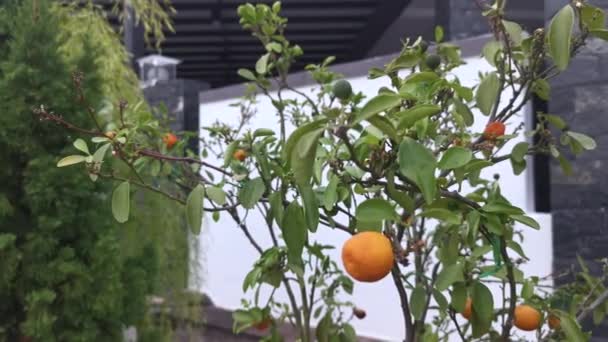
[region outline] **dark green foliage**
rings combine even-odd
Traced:
[[[84,107],[78,103],[75,91],[71,84],[71,73],[77,70],[85,74],[84,91],[90,105],[96,109],[101,103],[101,84],[95,61],[97,57],[94,42],[83,38],[81,50],[65,54],[61,51],[60,30],[56,13],[50,9],[50,1],[22,1],[18,6],[4,8],[3,28],[9,28],[12,37],[2,47],[7,50],[0,55],[0,128],[0,212],[0,312],[0,340],[16,341],[19,335],[28,335],[39,341],[118,341],[124,326],[140,322],[145,312],[145,295],[150,290],[149,281],[156,271],[155,257],[146,249],[127,257],[122,253],[120,229],[112,220],[106,200],[110,193],[109,183],[90,181],[80,165],[65,169],[56,168],[57,155],[75,152],[70,142],[75,138],[56,125],[39,121],[31,110],[41,104],[79,125],[92,128],[90,119]]]

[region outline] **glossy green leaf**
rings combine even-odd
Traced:
[[[569,63],[571,55],[571,38],[574,25],[574,20],[575,14],[573,8],[568,4],[559,11],[551,21],[549,31],[549,44],[551,55],[555,64],[559,70],[565,70]]]
[[[528,151],[529,145],[529,143],[525,142],[521,142],[517,144],[516,144],[513,149],[511,153],[511,157],[514,161],[519,162],[524,161],[525,156]]]
[[[544,114],[542,117],[544,118],[552,125],[556,128],[560,130],[561,130],[565,129],[567,125],[565,121],[560,117],[556,115]]]
[[[319,119],[303,125],[299,127],[290,135],[285,144],[285,146],[282,152],[282,159],[286,162],[288,167],[290,167],[292,160],[292,156],[295,154],[296,146],[298,146],[300,141],[303,136],[314,131],[316,131],[323,127],[327,123],[327,119]]]
[[[467,290],[466,286],[464,282],[457,282],[453,284],[453,288],[451,292],[451,305],[456,312],[463,312],[465,308],[467,299],[468,297]]]
[[[510,217],[516,221],[538,230],[540,227],[539,223],[531,217],[523,215],[511,215]]]
[[[477,106],[484,115],[489,115],[495,103],[496,103],[500,88],[500,82],[496,72],[492,72],[483,77],[477,89],[476,96],[476,100]]]
[[[226,148],[224,152],[224,162],[223,166],[226,167],[230,165],[230,164],[234,159],[233,155],[236,150],[238,147],[238,141],[232,141]]]
[[[568,131],[567,133],[570,137],[578,142],[583,148],[587,150],[591,150],[596,149],[597,145],[593,138],[581,133],[571,132],[573,131]]]
[[[339,182],[339,178],[332,173],[328,184],[324,192],[323,197],[323,205],[326,210],[331,210],[334,206],[338,200],[338,196],[337,189]]]
[[[93,161],[98,163],[103,161],[104,158],[107,152],[111,145],[111,144],[107,143],[109,144],[105,144],[98,148],[93,155]]]
[[[496,64],[496,58],[498,54],[502,49],[502,44],[499,42],[495,40],[491,40],[485,44],[482,50],[482,54],[483,56],[490,65],[495,66]]]
[[[509,35],[511,42],[514,46],[519,46],[521,43],[523,39],[523,30],[521,26],[517,23],[511,21],[503,20],[503,24],[508,35]]]
[[[221,206],[225,204],[226,202],[226,195],[223,189],[216,187],[212,186],[207,188],[206,189],[206,193],[208,198],[217,204]]]
[[[387,201],[381,198],[372,198],[360,203],[356,210],[356,216],[357,220],[364,221],[373,221],[394,220],[398,217],[392,205]]]
[[[551,89],[550,85],[548,81],[544,79],[538,79],[536,80],[535,80],[532,86],[532,90],[539,98],[543,100],[548,101],[550,97],[550,93]]]
[[[316,195],[313,190],[310,184],[303,184],[298,186],[302,199],[304,206],[304,210],[306,222],[308,229],[312,232],[316,232],[319,221],[319,204]]]
[[[187,222],[189,227],[193,234],[198,235],[201,230],[204,211],[203,207],[203,203],[205,194],[205,189],[203,185],[199,184],[192,190],[188,196],[186,204],[186,208]]]
[[[444,266],[442,270],[439,273],[435,284],[435,288],[439,291],[443,291],[456,282],[460,282],[464,281],[463,269],[463,265],[459,263],[456,263],[448,266]]]
[[[441,107],[436,105],[428,104],[421,104],[400,112],[395,115],[400,119],[398,127],[401,129],[408,128],[412,127],[417,121],[425,118],[441,113]]]
[[[474,122],[474,116],[472,112],[468,106],[464,104],[461,100],[457,99],[454,99],[454,103],[456,112],[462,117],[464,122],[466,126],[471,126]]]
[[[270,129],[260,128],[261,129],[256,129],[253,134],[253,137],[256,138],[256,137],[269,136],[274,135],[275,133],[274,131]]]
[[[435,41],[438,43],[442,42],[444,37],[444,31],[442,27],[440,26],[436,26],[435,29],[434,33]]]
[[[130,184],[127,180],[118,185],[114,190],[112,196],[112,212],[114,217],[119,223],[123,223],[127,221],[129,216],[130,206]]]
[[[451,224],[460,224],[462,220],[460,213],[458,212],[442,208],[430,208],[423,211],[421,215],[428,218],[432,218]]]
[[[601,39],[605,41],[608,41],[608,30],[604,29],[595,29],[590,31],[590,35],[597,38]]]
[[[511,240],[508,240],[506,244],[508,248],[514,251],[520,256],[525,259],[529,259],[528,258],[523,250],[523,249],[519,243],[515,241]]]
[[[491,202],[485,205],[481,209],[482,211],[490,213],[496,213],[514,215],[523,215],[524,211],[522,209],[506,203],[495,201],[497,202]]]
[[[88,155],[90,155],[90,153],[86,142],[82,139],[79,138],[75,140],[73,144],[75,148],[87,154]]]
[[[301,186],[308,185],[312,176],[315,164],[316,155],[319,139],[324,132],[324,128],[320,128],[303,135],[299,140],[291,156],[291,164],[297,184]]]
[[[448,308],[448,303],[446,297],[440,292],[434,289],[433,290],[432,295],[440,310],[447,310]]]
[[[530,280],[525,280],[521,290],[521,297],[525,300],[529,300],[534,294],[534,283]]]
[[[96,136],[90,139],[94,143],[101,143],[105,142],[110,141],[110,139],[104,136]]]
[[[237,74],[242,77],[250,81],[255,81],[256,79],[256,77],[253,72],[247,69],[241,68],[242,69],[238,69]]]
[[[81,155],[73,155],[65,157],[58,161],[57,166],[58,167],[63,167],[83,162],[86,160],[86,157]]]
[[[301,258],[304,246],[307,240],[307,226],[303,211],[301,207],[296,202],[292,202],[286,209],[281,227],[284,240],[286,244],[289,263],[295,265],[300,265],[302,262]]]
[[[472,152],[468,149],[461,147],[452,147],[446,150],[438,164],[438,167],[443,170],[455,169],[456,168],[461,167],[469,163],[472,158]]]
[[[281,192],[274,192],[269,195],[269,199],[272,215],[275,220],[277,223],[277,225],[281,226],[283,219],[284,206],[282,200],[282,196]]]
[[[261,56],[256,63],[255,68],[257,73],[263,75],[267,73],[268,71],[268,62],[270,55],[268,53]]]
[[[582,8],[580,12],[581,16],[581,19],[586,27],[590,30],[594,30],[603,29],[605,26],[605,15],[602,9],[592,6],[586,3],[584,3]]]
[[[420,320],[424,312],[426,306],[427,296],[426,290],[422,287],[418,286],[412,291],[410,301],[410,307],[411,313],[415,320]]]
[[[385,134],[394,141],[398,141],[399,139],[395,128],[392,122],[388,119],[379,115],[375,115],[367,119],[373,126],[377,128]]]
[[[557,315],[560,320],[560,326],[562,330],[566,336],[568,342],[587,342],[588,338],[585,335],[581,329],[580,325],[572,317],[572,316],[562,311],[555,310],[557,311],[553,312]]]
[[[387,178],[387,185],[386,189],[387,191],[387,195],[398,204],[398,205],[409,213],[413,212],[415,204],[413,199],[406,192],[400,191],[395,187],[394,180],[395,178],[393,170],[388,170],[386,180]]]
[[[265,191],[265,187],[264,182],[260,177],[246,181],[242,188],[238,191],[238,199],[240,204],[246,209],[250,209],[254,208],[256,203],[261,199]]]
[[[398,106],[400,105],[402,100],[400,96],[395,94],[379,94],[366,103],[359,114],[356,117],[353,123],[357,123],[366,120],[375,115]]]
[[[437,164],[433,153],[415,140],[406,137],[399,146],[399,158],[400,172],[406,177],[416,184],[421,190],[424,198],[427,203],[431,203],[434,199],[437,193],[435,173],[436,165]]]
[[[475,282],[472,288],[472,313],[471,322],[473,330],[473,337],[479,338],[485,334],[489,329],[494,317],[494,305],[492,293],[482,282]]]

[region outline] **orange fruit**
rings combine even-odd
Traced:
[[[468,320],[471,318],[472,314],[472,302],[471,298],[467,298],[464,310],[461,312],[462,316]]]
[[[383,233],[369,231],[356,234],[346,241],[342,249],[342,261],[347,273],[353,278],[362,282],[375,282],[380,280],[390,273],[394,263],[394,256],[391,242]]]
[[[271,323],[271,319],[269,318],[267,318],[262,321],[258,323],[254,326],[256,330],[261,331],[267,330]]]
[[[484,138],[488,140],[495,140],[495,139],[504,135],[506,127],[505,127],[504,123],[500,122],[490,122],[486,127],[483,134]]]
[[[552,314],[548,316],[548,324],[550,328],[555,330],[560,328],[561,324],[561,320],[556,316]]]
[[[536,309],[528,305],[519,305],[515,308],[514,325],[518,328],[525,331],[531,331],[536,330],[540,327],[541,321],[541,313]]]
[[[110,139],[114,139],[114,138],[116,135],[117,134],[113,131],[109,131],[104,133],[105,136]]]
[[[168,133],[163,136],[163,141],[167,147],[169,149],[170,149],[177,143],[178,139],[175,135],[171,133]]]
[[[247,158],[247,153],[246,151],[242,149],[239,149],[235,151],[233,155],[234,158],[242,162],[243,161]]]

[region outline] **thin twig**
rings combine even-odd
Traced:
[[[401,305],[405,326],[405,335],[406,337],[405,342],[414,342],[414,330],[411,313],[410,311],[407,293],[405,289],[401,280],[401,272],[398,265],[395,263],[391,272],[394,282],[399,294]]]
[[[598,307],[603,304],[607,299],[608,301],[608,289],[607,289],[593,302],[579,314],[576,318],[579,323],[583,323],[581,322],[592,312]]]

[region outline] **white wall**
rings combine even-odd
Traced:
[[[243,279],[258,256],[241,232],[226,215],[217,223],[210,222],[203,238],[206,258],[204,267],[205,271],[203,289],[218,306],[230,309],[238,308],[243,297],[241,286]],[[365,320],[356,320],[352,322],[360,335],[374,337],[389,341],[403,340],[404,330],[398,296],[390,276],[374,284],[356,283],[353,296],[349,299],[368,312]],[[543,226],[540,231],[522,227],[526,232],[525,240],[522,245],[527,254],[533,261],[521,267],[526,276],[535,275],[545,276],[551,272],[552,259],[551,220],[549,215],[527,212]],[[499,173],[503,194],[515,205],[527,209],[532,208],[532,189],[531,178],[528,171],[519,176],[514,176],[508,161],[484,170],[485,175],[490,177],[495,173]],[[238,108],[228,106],[236,99],[201,104],[200,111],[201,115],[200,120],[201,126],[206,126],[217,120],[228,122],[238,122]],[[481,58],[467,59],[467,64],[454,71],[464,85],[473,85],[477,80],[478,71],[489,70],[489,66]],[[252,121],[251,128],[276,127],[275,111],[267,99],[260,95],[258,106],[258,113]],[[318,232],[311,237],[339,247],[331,254],[340,265],[339,248],[348,237],[345,233],[321,226]],[[365,76],[349,79],[355,91],[362,91],[369,99],[376,94],[378,89],[390,83],[384,78],[369,81]],[[265,224],[257,213],[250,212],[248,220],[250,229],[261,245],[267,247],[271,245]],[[478,115],[479,119],[473,128],[477,132],[483,131],[487,118]],[[507,126],[508,131],[524,120],[523,113],[517,120],[521,120]],[[510,151],[511,146],[524,139],[520,138],[504,148],[505,153]],[[498,288],[493,288],[496,303],[500,300]],[[300,87],[301,92],[310,92],[311,87]],[[287,301],[286,293],[278,293],[281,299]],[[511,95],[507,90],[505,98]]]

